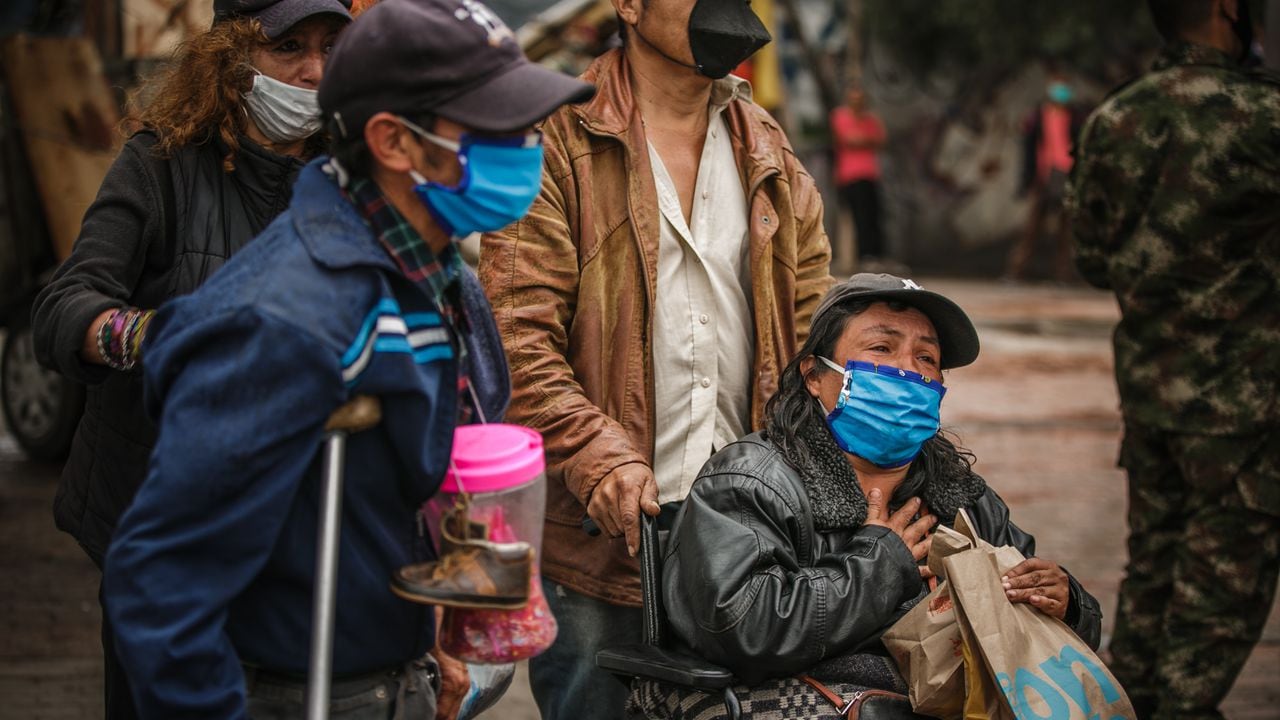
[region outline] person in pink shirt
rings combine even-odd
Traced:
[[[884,249],[880,218],[881,213],[879,183],[881,173],[877,153],[886,143],[885,129],[879,118],[867,109],[865,93],[858,85],[851,85],[846,92],[846,104],[831,111],[830,124],[835,154],[835,179],[842,200],[852,212],[855,223],[857,256],[861,270],[867,262],[876,263],[883,257]]]
[[[1065,282],[1072,278],[1070,237],[1069,226],[1062,212],[1065,183],[1072,165],[1072,146],[1082,124],[1084,113],[1075,105],[1073,88],[1061,73],[1051,72],[1046,88],[1046,97],[1027,118],[1025,125],[1023,174],[1020,193],[1029,196],[1030,206],[1025,230],[1012,246],[1006,259],[1005,280],[1021,280],[1025,275],[1036,245],[1049,219],[1056,214],[1057,222],[1053,233],[1055,242],[1054,279]]]

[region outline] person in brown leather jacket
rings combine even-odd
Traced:
[[[640,591],[635,556],[640,512],[657,515],[660,502],[680,501],[710,454],[763,424],[765,403],[777,388],[777,378],[803,340],[810,317],[829,284],[830,247],[823,229],[821,197],[775,120],[751,101],[748,83],[728,73],[770,38],[748,4],[721,0],[615,0],[625,45],[600,57],[582,77],[600,88],[592,102],[558,111],[545,124],[546,167],[541,195],[525,219],[483,239],[480,275],[495,311],[512,372],[513,396],[508,418],[542,432],[548,452],[548,504],[542,564],[546,594],[560,622],[560,637],[549,651],[531,662],[531,684],[544,719],[620,717],[628,689],[594,665],[597,648],[640,641]],[[586,514],[605,532],[593,538],[581,529]]]

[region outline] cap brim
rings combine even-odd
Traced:
[[[282,35],[299,22],[314,15],[323,14],[332,14],[340,16],[348,20],[352,19],[347,7],[339,0],[287,0],[275,4],[252,16],[258,20],[268,38],[274,39]]]
[[[867,294],[888,299],[898,300],[911,307],[917,308],[929,318],[938,333],[941,353],[941,369],[949,369],[969,365],[978,357],[980,346],[977,331],[965,312],[956,303],[941,295],[925,290],[902,289],[898,290],[872,291]]]
[[[500,133],[513,132],[532,126],[549,116],[562,105],[585,102],[593,97],[596,90],[595,86],[565,74],[528,61],[519,61],[474,89],[441,103],[430,110],[438,115],[480,132]]]
[[[977,358],[980,348],[978,334],[972,322],[962,308],[948,298],[928,290],[906,289],[850,289],[826,300],[814,315],[820,313],[830,306],[860,299],[897,301],[919,310],[928,317],[938,334],[941,356],[940,369],[949,369],[969,365]]]

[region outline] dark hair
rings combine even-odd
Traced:
[[[788,457],[807,465],[811,452],[799,431],[805,423],[824,420],[820,406],[808,392],[800,363],[808,358],[819,356],[829,358],[850,319],[866,311],[876,300],[859,299],[846,304],[836,304],[813,317],[806,341],[780,375],[779,388],[766,405],[766,428],[769,439]],[[895,310],[904,309],[905,305],[894,303],[890,306]]]
[[[920,496],[927,481],[931,479],[938,486],[946,486],[972,474],[972,467],[976,459],[975,455],[967,449],[960,446],[952,439],[954,435],[946,430],[940,430],[937,434],[924,443],[918,456],[913,460],[907,476],[902,483],[898,485],[890,501],[891,507],[899,506],[912,496]]]
[[[1174,42],[1182,38],[1184,33],[1198,28],[1209,19],[1213,6],[1211,0],[1148,0],[1148,6],[1156,28],[1166,42]],[[1244,3],[1249,0],[1239,0]]]
[[[885,302],[893,312],[903,312],[912,306],[900,302],[864,298],[845,303],[834,304],[812,319],[808,338],[781,374],[778,391],[767,402],[765,425],[767,437],[794,464],[801,466],[811,464],[812,455],[800,429],[809,423],[826,423],[821,407],[809,393],[800,364],[807,358],[821,356],[832,360],[832,354],[849,321],[864,312],[877,302]],[[918,478],[917,482],[904,482],[900,489],[909,488],[914,495],[925,477],[948,477],[956,473],[969,473],[975,458],[971,452],[956,445],[942,430],[925,443],[918,458],[913,463],[909,478]],[[816,365],[813,371],[824,371],[826,365]]]
[[[363,129],[345,128],[349,131],[347,136],[342,135],[342,128],[336,120],[330,118],[328,122],[329,135],[332,139],[330,146],[330,154],[352,178],[371,178],[373,168],[373,159],[364,136]],[[434,130],[436,116],[429,113],[412,114],[404,113],[403,115],[412,122],[425,129]]]

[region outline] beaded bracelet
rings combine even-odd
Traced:
[[[124,333],[128,320],[128,310],[119,311],[113,316],[111,341],[108,346],[112,353],[112,357],[116,359],[122,359],[124,354],[122,344]]]
[[[114,367],[111,362],[108,348],[110,344],[112,323],[119,310],[112,313],[99,327],[97,334],[97,348],[100,356],[109,366]]]
[[[114,311],[99,328],[97,339],[98,350],[107,366],[117,370],[126,371],[133,369],[140,361],[142,341],[155,311],[127,308]]]
[[[136,361],[137,356],[136,352],[138,344],[138,328],[140,328],[142,323],[142,313],[138,313],[130,318],[128,330],[124,335],[124,354],[132,360]]]
[[[139,327],[135,337],[133,352],[135,359],[141,361],[142,340],[145,338],[148,327],[155,314],[155,310],[148,310],[143,312]]]
[[[124,325],[124,330],[121,337],[120,344],[120,351],[126,365],[131,366],[134,364],[132,360],[131,343],[136,329],[137,321],[139,316],[136,311],[130,311]]]

